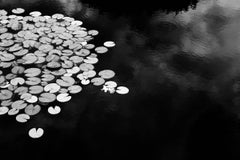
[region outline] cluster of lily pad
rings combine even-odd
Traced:
[[[0,115],[7,114],[11,116],[15,116],[16,120],[21,123],[27,122],[31,117],[37,114],[41,111],[41,107],[56,101],[61,102],[68,102],[71,98],[71,94],[76,94],[82,91],[82,86],[90,84],[97,86],[103,86],[102,91],[111,93],[126,94],[129,92],[129,88],[122,86],[118,86],[116,82],[109,80],[115,76],[115,72],[109,69],[103,70],[97,73],[94,69],[94,64],[98,63],[98,54],[106,53],[110,48],[116,46],[113,41],[104,42],[102,46],[97,47],[89,42],[94,36],[98,35],[98,30],[88,30],[82,26],[82,22],[73,18],[64,16],[63,14],[55,14],[51,16],[44,16],[38,11],[30,12],[28,16],[20,16],[26,11],[20,7],[12,10],[13,15],[8,15],[8,11],[0,10],[0,100],[1,104],[0,111]],[[38,138],[42,136],[44,132],[42,128],[33,128],[29,130],[29,136],[33,138]],[[48,106],[48,112],[53,115],[60,113],[61,109],[59,106]]]

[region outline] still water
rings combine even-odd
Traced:
[[[22,7],[28,12],[36,10],[48,15],[60,13],[83,21],[83,26],[89,29],[97,29],[100,34],[91,42],[101,46],[103,41],[112,40],[117,45],[107,53],[101,56],[100,61],[96,66],[96,70],[111,69],[116,72],[115,81],[128,87],[131,91],[126,96],[106,94],[99,89],[91,85],[84,87],[83,91],[77,95],[69,102],[62,105],[62,113],[56,116],[52,116],[44,112],[39,114],[26,124],[19,124],[14,118],[7,116],[0,116],[0,153],[9,155],[14,154],[24,158],[33,154],[42,158],[63,156],[61,155],[76,156],[83,159],[122,159],[139,158],[165,160],[189,160],[226,158],[227,159],[239,159],[240,139],[239,119],[240,115],[240,0],[201,0],[195,5],[188,5],[175,11],[166,11],[155,4],[140,7],[139,12],[124,8],[116,11],[116,6],[108,7],[92,1],[64,0],[1,0],[0,5],[1,9],[10,10],[17,7]],[[42,127],[47,131],[45,135],[39,139],[30,139],[25,131],[32,127]]]

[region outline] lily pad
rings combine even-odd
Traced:
[[[80,64],[79,68],[83,71],[87,71],[95,69],[93,68],[95,67],[91,64],[85,63],[81,63],[83,64]]]
[[[99,86],[100,86],[104,84],[105,82],[106,81],[102,78],[100,77],[96,77],[92,79],[91,82],[92,83],[94,84],[92,85]]]
[[[86,57],[86,59],[84,59],[84,62],[90,64],[96,64],[98,62],[98,58],[92,57]]]
[[[42,86],[38,85],[34,86],[29,87],[29,93],[34,94],[38,94],[42,93],[44,89],[43,88]]]
[[[59,106],[55,106],[55,107],[50,106],[48,109],[48,113],[52,115],[55,115],[60,113],[61,112],[61,108]]]
[[[21,123],[23,123],[27,122],[30,118],[30,116],[26,114],[19,114],[16,116],[16,120]]]
[[[102,54],[107,52],[108,50],[106,47],[102,46],[98,47],[96,47],[95,50],[98,54]]]
[[[119,94],[125,94],[129,93],[129,89],[127,87],[123,86],[119,86],[118,88],[117,86],[116,92]]]
[[[8,113],[9,109],[8,107],[2,106],[4,107],[0,107],[0,115],[4,115],[4,114]]]
[[[40,105],[35,105],[31,104],[27,106],[24,110],[27,115],[32,116],[38,114],[41,110],[41,109]]]
[[[37,77],[28,77],[26,81],[25,82],[26,84],[31,86],[38,85],[40,82],[41,84],[41,79]]]
[[[11,91],[4,89],[5,90],[0,90],[0,100],[7,100],[11,98],[12,98],[13,94]]]
[[[13,85],[21,85],[25,83],[25,80],[24,79],[20,77],[17,77],[13,79],[9,82]]]
[[[28,88],[24,86],[22,86],[18,87],[15,91],[14,89],[14,93],[19,93],[17,94],[21,95],[28,92]]]
[[[12,73],[15,74],[22,74],[24,72],[25,68],[21,66],[14,66],[11,70]]]
[[[35,139],[38,138],[42,137],[44,133],[44,130],[41,128],[35,129],[37,128],[34,128],[30,129],[28,133],[30,137]]]
[[[106,41],[105,43],[104,41],[104,46],[110,48],[110,47],[114,47],[116,45],[115,42],[111,41]]]
[[[55,93],[59,91],[61,87],[57,84],[55,83],[51,83],[49,84],[44,87],[44,91],[47,92],[51,93]]]
[[[40,102],[45,103],[49,103],[55,101],[56,97],[56,95],[51,93],[42,93],[41,95],[40,93],[39,100]]]
[[[71,96],[67,93],[62,93],[57,95],[57,100],[60,102],[68,102],[71,98]]]
[[[72,86],[75,82],[75,81],[72,77],[62,76],[61,79],[57,79],[56,82],[57,84],[61,86],[66,87]]]
[[[20,110],[25,108],[27,105],[23,100],[18,100],[16,101],[11,104],[12,109],[13,108],[15,108]]]
[[[42,71],[38,68],[29,68],[24,71],[25,75],[25,76],[29,77],[33,77],[38,76],[41,72]]]
[[[19,109],[13,108],[12,108],[8,111],[8,115],[12,116],[13,115],[17,115],[19,113]]]
[[[98,73],[98,75],[105,79],[110,79],[114,77],[115,76],[115,72],[111,70],[106,69],[108,70],[103,70]]]
[[[75,94],[81,92],[82,91],[82,87],[78,85],[74,85],[69,87],[68,88],[68,89],[71,94]]]

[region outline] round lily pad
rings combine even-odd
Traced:
[[[42,137],[43,133],[44,135],[44,130],[41,128],[35,129],[37,128],[33,128],[31,129],[30,129],[28,133],[30,137],[35,139],[38,138]]]
[[[0,90],[0,100],[7,100],[11,98],[13,94],[11,91],[4,89],[5,90]]]
[[[13,85],[21,85],[25,83],[25,80],[24,79],[20,77],[15,77],[17,78],[11,79],[10,83]]]
[[[107,47],[114,47],[116,45],[115,42],[111,41],[106,41],[105,43],[104,41],[104,46]]]
[[[38,85],[41,81],[41,79],[37,77],[28,77],[26,81],[24,82],[28,85],[32,85],[30,86]]]
[[[8,113],[9,109],[8,107],[2,106],[4,107],[0,107],[0,115],[4,115],[4,114]]]
[[[27,115],[31,116],[35,115],[39,113],[41,109],[40,105],[35,105],[31,104],[27,106],[24,110]]]
[[[27,122],[30,118],[30,116],[26,114],[19,114],[16,116],[16,120],[21,123],[23,123]]]
[[[16,101],[11,104],[12,109],[13,108],[15,108],[20,110],[25,108],[27,105],[23,100],[18,100]]]
[[[41,72],[42,71],[38,68],[29,68],[24,71],[25,75],[25,76],[29,77],[33,77],[38,76]]]
[[[57,84],[55,83],[51,83],[49,84],[44,87],[44,91],[47,92],[51,93],[55,93],[59,91],[61,87]]]
[[[11,115],[15,115],[19,113],[19,109],[13,108],[12,108],[8,111],[8,115],[13,116]]]
[[[103,70],[99,72],[98,75],[105,79],[110,79],[114,77],[115,76],[115,72],[111,70]]]
[[[103,78],[99,77],[94,77],[96,78],[91,79],[91,83],[93,83],[93,85],[98,86],[102,85],[106,82],[105,81]]]
[[[61,108],[59,106],[55,106],[55,107],[50,106],[48,109],[48,113],[52,115],[55,115],[60,113],[61,112]]]
[[[57,84],[61,86],[66,87],[72,86],[75,82],[75,81],[72,77],[62,76],[61,79],[57,79],[56,82]]]
[[[43,88],[42,86],[38,85],[34,86],[29,87],[29,93],[34,94],[38,94],[42,93],[44,89]]]
[[[55,101],[56,97],[56,95],[51,93],[42,93],[41,95],[40,93],[39,100],[40,102],[45,103],[49,103]]]
[[[75,94],[81,92],[82,91],[82,87],[78,85],[74,85],[69,87],[68,88],[68,89],[71,94]]]
[[[22,8],[15,8],[17,9],[12,9],[12,13],[17,14],[21,14],[25,12],[26,11]]]
[[[95,50],[97,53],[102,54],[107,52],[108,50],[106,47],[102,46],[98,47],[96,47]]]
[[[119,94],[125,94],[129,93],[129,89],[127,87],[123,86],[119,86],[118,88],[117,86],[116,92]]]
[[[71,98],[71,96],[67,93],[62,93],[57,95],[57,100],[60,102],[68,102]]]
[[[95,67],[91,64],[85,63],[83,63],[79,66],[80,70],[85,71],[93,70],[94,68]]]

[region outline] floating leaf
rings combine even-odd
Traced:
[[[118,88],[117,86],[116,92],[119,94],[125,94],[129,93],[129,89],[127,87],[123,86],[119,86]]]
[[[4,115],[4,114],[8,113],[9,109],[8,107],[2,106],[4,107],[0,107],[0,115]]]
[[[18,87],[15,91],[14,89],[14,93],[19,93],[17,94],[21,95],[28,92],[28,88],[24,86],[22,86]]]
[[[44,134],[44,130],[41,128],[35,129],[37,128],[34,128],[30,129],[28,133],[30,137],[36,139],[34,138],[39,138]]]
[[[56,95],[51,93],[42,93],[41,95],[40,93],[39,100],[40,102],[45,103],[49,103],[55,101],[56,97]]]
[[[26,100],[28,103],[36,103],[38,101],[38,97],[37,97],[33,95],[32,95],[30,99]]]
[[[37,11],[33,11],[28,14],[34,17],[36,17],[41,16],[41,12]]]
[[[44,87],[44,91],[51,93],[55,93],[59,91],[60,90],[60,86],[58,84],[54,83],[51,83],[49,84]]]
[[[114,47],[116,45],[115,42],[111,41],[106,41],[105,43],[104,41],[104,46],[107,47]]]
[[[84,62],[90,64],[96,64],[98,62],[98,58],[92,57],[86,57],[86,59],[84,59]]]
[[[33,77],[38,76],[41,72],[42,71],[38,68],[28,68],[30,69],[26,69],[25,72],[24,70],[25,76],[29,77]]]
[[[13,79],[9,82],[13,85],[19,85],[17,84],[21,85],[25,83],[25,80],[24,79],[20,77],[17,77]]]
[[[37,77],[28,77],[26,81],[24,82],[28,85],[32,85],[30,86],[38,85],[41,81],[41,79]]]
[[[71,94],[75,94],[81,92],[82,91],[82,87],[78,85],[74,85],[69,87],[68,88],[68,89]]]
[[[91,64],[85,63],[83,63],[79,66],[80,70],[85,71],[93,70],[94,68],[95,67]]]
[[[72,86],[75,82],[75,81],[72,77],[62,76],[61,79],[57,79],[56,82],[57,84],[61,86],[66,87]]]
[[[113,88],[117,87],[117,83],[113,81],[108,81],[106,82],[105,82],[104,86],[107,86],[109,88]]]
[[[21,123],[23,123],[27,122],[30,118],[30,116],[26,114],[20,114],[16,116],[16,120]]]
[[[48,113],[52,115],[55,115],[60,113],[61,112],[61,108],[59,106],[55,106],[55,107],[50,106],[48,109]]]
[[[7,100],[11,98],[13,94],[11,91],[7,90],[0,90],[0,100]]]
[[[58,95],[57,96],[57,100],[60,102],[68,102],[71,98],[71,96],[67,93],[62,93]]]
[[[15,115],[19,113],[19,109],[13,108],[12,108],[8,111],[8,115],[11,115],[9,116],[14,115]]]
[[[97,53],[102,54],[107,52],[108,50],[106,47],[102,46],[98,47],[96,47],[95,50]]]
[[[42,93],[44,89],[43,88],[42,86],[38,85],[37,86],[33,86],[29,87],[29,93],[34,94],[38,94]]]
[[[11,104],[12,109],[13,108],[15,108],[20,110],[25,108],[27,105],[23,100],[18,100],[16,101]]]
[[[92,85],[98,86],[102,85],[106,82],[105,81],[103,78],[99,77],[96,77],[92,79],[91,82],[92,83],[94,84]]]
[[[111,70],[103,70],[99,72],[98,75],[105,79],[110,79],[114,77],[115,76],[115,72]]]
[[[27,115],[31,116],[35,115],[39,113],[41,109],[40,105],[35,105],[31,104],[27,106],[24,110]]]

